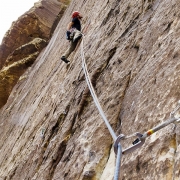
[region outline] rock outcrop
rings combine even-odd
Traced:
[[[82,22],[84,36],[84,47],[85,57],[92,82],[103,109],[112,127],[117,134],[122,133],[126,135],[131,135],[136,132],[143,132],[147,130],[169,118],[170,113],[176,105],[180,95],[180,85],[179,74],[180,68],[179,53],[180,47],[179,43],[180,27],[179,11],[180,5],[178,0],[167,0],[163,1],[157,0],[146,1],[106,0],[73,0],[60,21],[47,47],[41,52],[36,60],[15,86],[6,104],[0,111],[0,178],[8,180],[26,179],[51,180],[113,180],[115,164],[115,156],[113,150],[113,141],[92,99],[86,83],[81,64],[80,45],[70,57],[71,63],[67,65],[59,60],[59,56],[67,49],[68,43],[64,36],[66,25],[70,20],[70,14],[75,10],[80,10],[84,16]],[[121,166],[120,179],[125,180],[147,180],[151,179],[172,180],[178,180],[180,176],[180,125],[171,124],[148,138],[143,146],[132,153],[123,156]],[[123,149],[129,146],[134,139],[122,141]]]
[[[35,38],[34,40],[18,48],[10,55],[8,57],[6,61],[7,66],[6,64],[4,67],[0,72],[0,107],[2,107],[6,102],[12,90],[12,89],[16,84],[19,79],[19,78],[27,69],[29,67],[33,64],[36,59],[41,51],[47,44],[48,43],[44,40],[39,38]]]
[[[0,70],[1,68],[0,75],[1,76],[0,83],[0,108],[5,104],[7,100],[12,89],[21,75],[23,74],[28,67],[30,67],[41,51],[47,44],[53,32],[64,12],[70,0],[62,1],[53,0],[55,1],[48,1],[42,0],[34,4],[36,5],[30,9],[30,10],[20,17],[17,21],[13,23],[11,27],[7,32],[4,38],[0,47]],[[16,71],[11,69],[17,69]]]

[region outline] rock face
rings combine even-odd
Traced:
[[[50,1],[41,0],[32,8],[18,19],[17,21],[13,23],[11,27],[7,32],[4,38],[0,47],[0,70],[1,68],[0,75],[1,79],[0,80],[0,108],[5,104],[7,100],[12,89],[21,75],[24,73],[27,68],[31,66],[41,51],[46,45],[52,34],[57,24],[65,10],[69,2],[68,0],[64,1],[64,0],[60,2],[55,0],[54,1]],[[16,71],[13,69],[17,69]]]
[[[20,76],[24,73],[26,69],[32,65],[38,56],[41,51],[47,44],[48,43],[44,40],[39,38],[35,38],[34,40],[18,48],[10,55],[8,57],[6,61],[7,66],[6,64],[4,67],[0,72],[0,99],[1,99],[0,103],[0,107],[2,107],[6,102],[12,90],[12,89],[16,84],[19,79]]]
[[[176,105],[180,95],[180,81],[179,77],[180,67],[179,55],[180,45],[179,37],[180,33],[180,4],[178,0],[167,0],[163,1],[157,0],[148,1],[104,0],[73,0],[61,19],[48,45],[40,54],[37,59],[15,86],[5,106],[1,109],[0,116],[0,178],[8,180],[26,179],[55,180],[113,180],[115,164],[115,157],[112,146],[113,141],[93,101],[85,81],[81,63],[80,45],[70,57],[71,62],[69,66],[58,59],[69,45],[64,36],[66,26],[70,20],[70,14],[75,10],[80,10],[84,17],[82,21],[84,36],[84,47],[85,57],[92,82],[103,109],[112,127],[117,134],[122,133],[126,135],[131,135],[137,131],[142,133],[169,118],[170,113]],[[120,179],[125,180],[147,180],[152,179],[171,180],[178,180],[180,176],[180,125],[171,124],[148,138],[143,146],[129,155],[123,155],[121,166]],[[134,139],[122,141],[123,149],[129,146]]]

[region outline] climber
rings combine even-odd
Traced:
[[[77,11],[76,11],[72,13],[72,21],[68,24],[67,29],[66,35],[66,39],[70,41],[70,45],[69,47],[61,58],[61,60],[65,62],[65,63],[69,63],[70,61],[67,59],[69,56],[75,49],[78,42],[81,38],[82,37],[81,30],[81,24],[80,19],[81,21],[82,15]]]

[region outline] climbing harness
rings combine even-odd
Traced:
[[[82,66],[85,76],[87,84],[89,88],[90,92],[97,107],[101,116],[105,123],[114,141],[114,151],[116,155],[116,165],[115,169],[114,180],[118,180],[119,179],[121,163],[122,153],[123,155],[131,152],[142,146],[144,143],[146,138],[154,133],[159,130],[172,123],[179,123],[180,121],[180,117],[175,117],[175,113],[180,107],[180,102],[179,100],[178,105],[172,113],[171,111],[170,118],[163,123],[149,130],[143,134],[137,132],[132,135],[128,136],[123,135],[125,134],[119,134],[121,135],[117,136],[116,135],[108,121],[103,111],[96,95],[90,79],[86,64],[84,55],[83,42],[84,35],[82,34],[81,48]],[[134,136],[138,137],[137,138],[132,144],[130,147],[124,150],[122,150],[122,147],[120,141]]]

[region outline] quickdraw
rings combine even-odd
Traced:
[[[145,139],[150,136],[154,133],[163,128],[172,123],[179,123],[180,121],[180,117],[175,117],[175,113],[179,110],[180,106],[180,101],[178,101],[178,105],[174,110],[174,111],[170,113],[170,119],[167,120],[161,124],[156,126],[156,127],[153,128],[142,134],[138,132],[137,132],[133,135],[138,136],[136,137],[138,138],[133,141],[131,146],[123,150],[122,149],[122,154],[126,154],[131,152],[139,148],[145,143]],[[120,134],[117,138],[114,144],[114,151],[116,155],[117,153],[117,151],[118,145],[122,139],[123,140],[126,139],[124,134]]]

